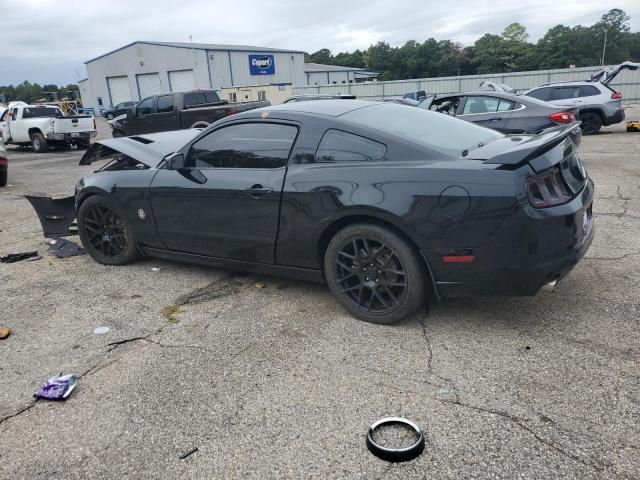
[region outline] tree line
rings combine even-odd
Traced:
[[[41,85],[25,81],[19,85],[0,86],[0,103],[7,103],[11,101],[22,101],[28,103],[34,103],[40,101],[44,101],[48,102],[62,100],[66,98],[70,100],[75,100],[80,98],[78,85],[71,84],[64,86],[59,86],[51,84]]]
[[[333,55],[331,51],[325,48],[311,54],[305,54],[305,61],[309,62],[350,67],[358,67],[380,73],[379,80],[389,80],[523,71],[600,65],[606,38],[606,48],[604,54],[604,65],[617,64],[627,60],[640,62],[640,32],[631,32],[629,25],[630,18],[622,9],[612,9],[591,26],[578,25],[573,27],[558,25],[551,28],[535,43],[529,42],[526,27],[518,23],[511,23],[500,35],[488,33],[481,37],[471,46],[465,46],[453,41],[430,38],[422,43],[411,40],[399,47],[393,47],[383,40],[363,51],[343,52]]]

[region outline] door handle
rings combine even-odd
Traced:
[[[273,188],[264,187],[260,184],[256,184],[251,187],[245,190],[248,194],[254,198],[256,198],[263,195],[267,195],[273,192]]]
[[[500,117],[492,117],[494,118],[490,118],[489,121],[495,122],[493,121],[499,121],[503,119]]]

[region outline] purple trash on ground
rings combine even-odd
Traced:
[[[34,397],[50,399],[66,399],[74,389],[76,384],[77,378],[76,374],[71,374],[65,375],[59,374],[44,381],[41,387],[34,393]]]

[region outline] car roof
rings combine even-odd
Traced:
[[[475,91],[461,92],[446,94],[435,94],[436,98],[441,98],[451,96],[485,96],[505,98],[516,101],[520,97],[519,95],[506,92],[499,92],[487,90],[483,90],[479,91]]]
[[[293,102],[252,110],[250,112],[292,112],[311,113],[337,117],[351,111],[370,106],[380,105],[380,102],[345,99],[339,100],[327,100],[315,102],[314,101],[302,102]]]

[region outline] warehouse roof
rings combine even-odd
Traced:
[[[330,65],[314,63],[305,63],[304,72],[326,72],[359,71],[365,71],[365,68],[349,67],[334,65]]]
[[[94,58],[85,62],[87,64],[104,57],[112,54],[136,44],[144,44],[169,47],[178,48],[184,48],[198,50],[215,50],[230,51],[253,52],[265,52],[288,53],[304,53],[303,51],[297,50],[279,49],[275,48],[241,45],[214,44],[179,42],[138,41],[136,41],[109,52]]]

